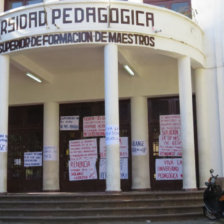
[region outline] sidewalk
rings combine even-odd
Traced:
[[[114,222],[101,222],[98,224],[224,224],[224,219],[221,219],[214,221],[209,220],[205,218],[200,218],[202,219],[189,220],[185,220],[169,221],[164,221],[160,222],[154,221],[150,221],[150,220],[138,222],[139,221],[127,222],[118,222],[120,221]]]

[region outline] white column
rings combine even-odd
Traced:
[[[193,117],[192,94],[191,71],[191,65],[189,57],[182,57],[178,59],[178,65],[179,87],[180,108],[181,122],[181,130],[183,150],[183,189],[196,189],[196,178],[195,159],[194,136]]]
[[[53,102],[49,102],[44,104],[44,139],[43,160],[43,190],[46,191],[58,191],[59,189],[59,107],[58,103]]]
[[[56,2],[61,0],[44,0],[44,3],[52,2]]]
[[[217,89],[218,99],[219,117],[219,121],[216,115],[217,122],[218,120],[219,122],[220,130],[220,148],[221,153],[219,152],[221,156],[219,157],[220,165],[220,169],[222,169],[222,172],[219,172],[219,176],[224,176],[224,87],[224,66],[222,66],[217,68]],[[220,160],[221,158],[221,162]],[[222,164],[222,168],[221,166]]]
[[[130,2],[139,3],[143,3],[143,0],[127,0]]]
[[[197,69],[195,73],[195,79],[196,83],[195,88],[196,92],[197,114],[198,143],[199,163],[199,167],[200,187],[203,188],[205,187],[205,181],[207,181],[210,175],[209,171],[212,167],[217,175],[222,176],[222,156],[220,142],[219,124],[218,101],[216,82],[216,76],[215,69]]]
[[[136,190],[143,189],[149,189],[150,187],[150,181],[149,162],[149,158],[148,135],[148,115],[147,98],[145,97],[139,96],[141,97],[133,97],[131,100],[131,126],[132,148],[132,189]]]
[[[7,154],[8,148],[8,110],[9,82],[9,57],[7,56],[1,56],[0,54],[0,193],[8,192],[7,191],[7,158],[8,152]]]
[[[107,44],[104,49],[104,65],[105,87],[105,134],[106,140],[107,160],[107,164],[106,191],[121,191],[120,184],[120,160],[119,137],[119,110],[118,87],[118,50],[116,44]]]
[[[4,0],[0,1],[0,13],[3,12],[4,12]]]
[[[199,182],[200,188],[204,188],[205,186],[205,181],[207,181],[210,175],[209,170],[212,166],[212,153],[211,155],[212,150],[211,149],[210,139],[209,129],[210,131],[209,123],[208,108],[210,104],[208,98],[209,97],[207,93],[211,94],[210,93],[209,89],[207,89],[207,82],[205,73],[204,69],[197,69],[195,72],[195,89],[196,97],[197,119],[197,126],[198,148],[199,170]]]

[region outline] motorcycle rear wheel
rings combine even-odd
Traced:
[[[205,207],[204,208],[204,213],[205,217],[206,217],[210,220],[215,220],[218,218],[213,214],[212,213],[212,212]]]

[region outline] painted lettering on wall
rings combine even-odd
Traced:
[[[51,34],[32,36],[13,40],[0,43],[0,54],[5,53],[21,50],[32,48],[61,45],[73,44],[86,43],[115,43],[127,45],[133,45],[153,47],[155,46],[155,37],[147,35],[135,34],[131,33],[111,32],[105,32],[93,31],[95,32],[89,31],[91,32],[79,32],[65,33]]]
[[[8,150],[8,135],[2,134],[0,134],[0,152],[7,152]]]
[[[148,11],[139,10],[135,9],[123,8],[118,8],[112,7],[108,9],[107,7],[63,7],[52,8],[48,8],[35,11],[23,11],[12,16],[7,18],[3,18],[0,23],[0,35],[3,36],[6,34],[29,29],[39,29],[45,26],[54,26],[67,25],[71,24],[72,26],[82,24],[113,24],[119,24],[131,26],[154,27],[154,14]]]

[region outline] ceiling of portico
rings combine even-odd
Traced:
[[[14,76],[20,74],[20,79],[28,79],[24,76],[22,74],[28,71],[32,72],[40,77],[46,81],[51,82],[55,76],[67,74],[72,72],[77,73],[85,71],[102,70],[103,72],[104,64],[104,55],[103,46],[99,46],[72,46],[58,47],[34,49],[25,51],[21,53],[19,52],[11,57],[11,63],[13,67],[11,70],[11,75]],[[140,76],[147,74],[149,69],[150,65],[156,66],[156,65],[160,66],[161,62],[165,60],[175,60],[172,58],[156,53],[156,51],[149,48],[126,47],[122,46],[124,47],[119,47],[119,63],[122,64],[126,63],[134,69],[136,73]]]

